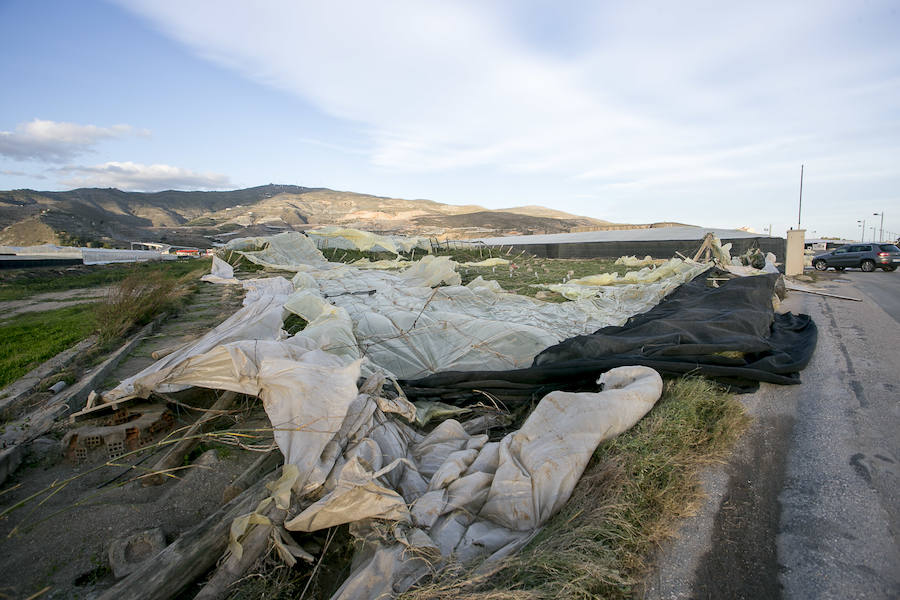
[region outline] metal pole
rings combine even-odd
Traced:
[[[884,241],[883,228],[883,224],[884,212],[883,210],[881,214],[880,231],[880,237],[879,241]]]
[[[800,191],[798,212],[798,229],[802,228],[801,227],[802,199],[803,174],[804,166],[805,165],[801,164],[801,168]]]

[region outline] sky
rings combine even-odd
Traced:
[[[79,187],[113,187],[134,191],[231,189],[278,183],[495,208],[538,205],[616,222],[675,221],[712,227],[746,227],[779,235],[800,223],[810,237],[860,238],[865,219],[867,240],[881,228],[900,236],[900,2],[888,1],[621,2],[512,0],[478,1],[330,1],[138,0],[132,1],[0,0],[0,189],[64,190]]]

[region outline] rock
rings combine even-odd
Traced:
[[[32,441],[29,445],[27,459],[29,462],[43,464],[54,464],[62,458],[62,448],[59,441],[48,437],[41,437]]]
[[[60,381],[49,387],[49,390],[55,394],[59,393],[61,391],[66,388],[68,384],[64,381]]]
[[[134,571],[146,560],[154,556],[166,547],[165,537],[163,531],[159,527],[138,532],[132,535],[114,540],[109,546],[109,562],[114,575],[118,580]]]

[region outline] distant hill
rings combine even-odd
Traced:
[[[23,245],[50,243],[121,246],[131,241],[161,241],[179,245],[209,246],[212,239],[224,234],[241,235],[269,234],[286,230],[302,230],[321,225],[339,225],[387,233],[430,235],[440,239],[512,234],[553,233],[617,226],[609,222],[570,214],[538,206],[491,210],[476,205],[456,206],[425,200],[408,200],[318,188],[272,184],[250,188],[222,192],[168,191],[152,193],[126,192],[116,189],[84,188],[61,192],[45,192],[29,190],[0,191],[0,244]]]

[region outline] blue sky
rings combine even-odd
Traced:
[[[900,232],[900,6],[897,2],[579,2],[507,1],[263,2],[142,0],[127,2],[0,0],[0,188],[66,189],[91,186],[150,191],[165,189],[230,189],[275,182],[495,208],[536,204],[618,222],[680,221],[707,226],[769,228],[777,234],[796,224],[800,163],[805,164],[802,224],[810,233],[858,238],[862,218],[870,228],[885,211],[885,230]]]

